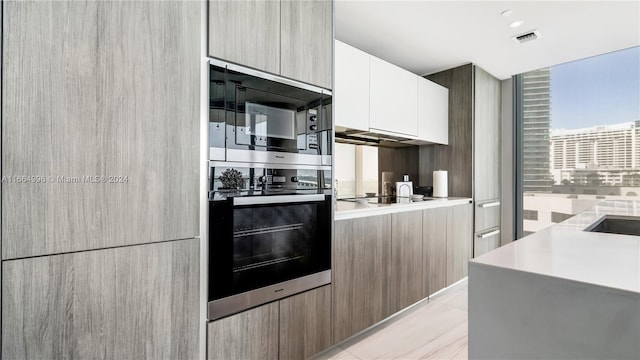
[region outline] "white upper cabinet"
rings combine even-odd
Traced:
[[[369,130],[369,69],[370,55],[345,43],[335,40],[335,84],[333,93],[334,97],[333,105],[335,109],[335,124],[346,128],[367,131]]]
[[[372,56],[370,60],[370,122],[369,127],[373,130],[379,130],[413,137],[417,137],[418,133],[417,115],[418,111],[418,77],[414,74],[387,62]]]
[[[418,145],[429,143],[448,144],[448,89],[342,42],[335,40],[335,86],[333,92],[333,104],[335,108],[335,126],[389,136],[405,143]]]
[[[448,145],[448,89],[429,80],[419,77],[418,80],[418,138],[421,140]]]

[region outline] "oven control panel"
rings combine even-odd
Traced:
[[[318,138],[317,134],[318,128],[317,119],[317,109],[308,109],[308,118],[307,125],[308,123],[307,138],[307,149],[318,149]]]

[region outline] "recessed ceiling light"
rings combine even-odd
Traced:
[[[516,20],[518,21],[515,21],[509,24],[510,27],[512,28],[516,28],[522,25],[524,22],[520,20]]]
[[[506,10],[502,12],[501,15],[505,17],[512,15],[513,11],[511,10]]]

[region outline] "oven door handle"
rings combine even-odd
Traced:
[[[284,195],[266,196],[244,197],[233,197],[233,206],[252,205],[270,204],[293,203],[311,202],[318,201],[325,201],[325,194],[308,194],[306,195]]]

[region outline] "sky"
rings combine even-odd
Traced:
[[[558,65],[551,67],[551,129],[574,129],[590,127],[598,125],[614,124],[640,120],[640,47],[636,47]]]

